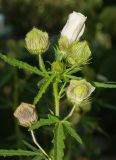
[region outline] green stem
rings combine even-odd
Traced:
[[[40,70],[44,72],[46,74],[48,74],[46,70],[44,62],[42,57],[40,53],[39,55],[39,64]]]
[[[39,144],[37,141],[33,131],[31,131],[31,134],[33,141],[35,144],[41,151],[47,158],[48,160],[52,160],[51,159],[45,151]]]
[[[55,106],[55,115],[58,116],[59,116],[59,100],[58,87],[58,82],[55,81],[53,84],[53,90],[54,94]]]
[[[76,107],[76,105],[74,105],[70,112],[64,119],[65,120],[69,119],[72,115]]]

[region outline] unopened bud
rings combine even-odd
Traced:
[[[75,104],[79,104],[84,100],[88,98],[95,89],[95,87],[90,84],[90,83],[85,80],[78,80],[80,81],[76,80],[72,80],[71,79],[70,84],[67,89],[66,94],[67,92],[67,97],[71,102]]]
[[[32,124],[36,122],[38,118],[35,108],[35,106],[31,104],[25,103],[21,103],[16,110],[15,109],[14,115],[18,120],[20,125],[26,127],[30,127]]]
[[[26,48],[28,49],[30,53],[35,54],[41,54],[45,52],[48,48],[49,44],[49,38],[47,33],[40,30],[36,28],[34,28],[29,32],[27,34],[25,40],[26,44]]]
[[[86,41],[82,41],[82,42],[73,43],[71,47],[70,46],[70,50],[69,55],[68,53],[66,59],[69,65],[73,65],[78,66],[85,64],[88,62],[91,55],[91,52],[87,42]]]
[[[56,73],[62,73],[64,71],[65,67],[63,63],[59,61],[56,61],[52,63],[52,71]]]
[[[70,43],[75,42],[73,41],[79,40],[83,33],[85,28],[85,22],[87,17],[86,17],[82,14],[74,11],[73,13],[69,14],[69,16],[67,22],[61,32],[61,36],[66,36],[69,42]]]

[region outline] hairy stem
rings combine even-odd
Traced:
[[[58,82],[55,81],[53,84],[53,90],[54,94],[55,106],[55,115],[58,116],[59,116],[59,100],[58,87]]]
[[[39,144],[37,141],[33,131],[31,131],[31,134],[33,141],[35,144],[41,151],[48,159],[48,160],[52,160],[51,159],[45,151]]]
[[[39,66],[41,71],[48,75],[48,71],[47,73],[44,62],[42,57],[40,53],[39,56]]]

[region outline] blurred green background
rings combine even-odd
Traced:
[[[24,42],[25,34],[35,26],[43,30],[48,32],[51,40],[51,45],[49,51],[44,55],[44,59],[51,61],[53,60],[53,50],[51,49],[57,42],[58,37],[67,19],[69,13],[73,11],[80,12],[87,16],[86,29],[82,39],[85,39],[89,42],[93,55],[91,63],[83,69],[82,74],[86,79],[105,82],[109,81],[116,82],[116,4],[116,0],[41,0],[0,0],[0,52],[14,57],[27,62],[33,65],[37,65],[37,58],[31,55],[26,51]],[[65,152],[65,160],[116,160],[116,126],[115,128],[116,120],[116,89],[96,89],[92,99],[92,104],[88,107],[86,106],[84,111],[75,114],[71,120],[78,130],[83,138],[84,143],[81,147],[73,142],[75,141],[69,139],[66,142],[67,148]],[[21,102],[25,102],[32,103],[34,97],[38,89],[36,84],[39,80],[37,76],[32,76],[26,72],[16,69],[0,60],[0,133],[0,148],[23,148],[27,147],[23,144],[22,140],[30,141],[31,144],[29,133],[23,128],[18,126],[13,116],[13,113],[17,105]],[[45,134],[50,132],[48,127],[37,132],[38,139],[43,147],[49,150],[52,147],[50,143],[52,136],[51,131],[49,135]],[[48,107],[53,105],[53,100],[50,100],[49,95],[53,95],[49,89],[47,94],[42,98],[47,100],[41,100],[38,106],[38,111],[40,116],[44,117],[47,112],[48,114]],[[67,105],[64,98],[61,103],[62,111],[68,111],[68,107],[64,107]],[[17,157],[11,158],[4,158],[0,157],[0,160],[9,159],[17,160]]]

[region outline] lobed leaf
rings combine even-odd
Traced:
[[[41,76],[45,76],[44,75],[37,67],[34,67],[25,62],[20,61],[14,58],[4,55],[0,53],[0,58],[6,62],[7,63],[15,67],[18,67],[19,69],[23,69],[29,72],[37,74]]]
[[[60,122],[61,123],[57,123],[55,127],[54,134],[54,141],[53,139],[54,145],[54,160],[63,160],[64,154],[64,150],[65,146],[64,142],[65,138],[64,129],[62,123]]]
[[[66,121],[63,121],[63,124],[65,128],[69,135],[70,134],[74,139],[77,139],[75,140],[81,144],[82,144],[82,139],[81,138],[77,133],[70,122]]]
[[[34,99],[34,104],[36,105],[42,96],[45,92],[48,87],[52,81],[54,77],[54,75],[52,75],[49,77],[48,78],[45,82],[40,89],[38,93]]]
[[[29,151],[25,150],[17,149],[19,150],[8,150],[0,149],[0,156],[33,156],[38,155],[38,152]]]
[[[37,129],[43,126],[50,125],[57,123],[59,120],[57,117],[50,115],[49,115],[48,119],[41,119],[30,127],[29,131],[36,129]]]

